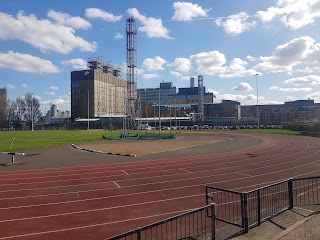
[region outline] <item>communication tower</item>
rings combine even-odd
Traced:
[[[127,47],[127,100],[126,105],[128,121],[128,127],[132,127],[133,128],[135,127],[136,111],[136,103],[137,99],[136,90],[137,86],[136,85],[136,75],[135,71],[136,65],[136,37],[137,33],[135,24],[135,20],[132,16],[126,20]]]

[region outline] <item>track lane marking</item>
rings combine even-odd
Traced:
[[[3,192],[16,192],[29,190],[34,191],[32,190],[46,189],[65,188],[72,187],[85,186],[89,185],[102,184],[111,182],[112,181],[109,181],[105,182],[90,183],[82,184],[66,185],[60,186],[56,186],[44,188],[40,187],[38,188],[26,189],[22,189],[16,190],[12,189],[0,191],[0,193]],[[290,155],[285,155],[285,156],[274,159],[269,160],[265,160],[264,163],[284,158],[298,154],[305,151],[307,149],[308,149],[309,146],[308,143],[306,148],[298,152],[294,153]],[[156,177],[152,177],[136,178],[132,179],[118,180],[116,181],[124,181],[141,180],[149,178],[153,179]],[[185,173],[178,173],[176,174],[172,174],[157,176],[160,178],[170,176],[175,176],[180,175]],[[288,161],[286,162],[273,165],[268,166],[270,167],[285,164],[296,161],[297,160],[291,160],[293,161]],[[259,164],[259,162],[253,162],[255,163],[242,164],[238,166],[247,166]],[[208,165],[206,166],[210,166],[215,165],[213,166],[221,165],[225,165],[225,163],[217,163],[219,164],[214,164]],[[246,158],[241,161],[237,160],[229,162],[229,163],[246,161],[247,159]],[[199,171],[193,173],[199,173],[209,171],[215,171],[211,169],[209,170]],[[227,167],[219,170],[222,170],[230,168],[234,168],[236,166],[230,166],[232,167]],[[246,170],[242,172],[249,171],[249,170]],[[258,169],[262,169],[260,168],[255,168]],[[250,170],[254,170],[255,169],[250,169]],[[199,164],[199,162],[196,163]]]
[[[121,186],[115,181],[113,181],[115,185],[119,188],[121,188]]]

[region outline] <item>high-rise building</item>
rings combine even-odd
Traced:
[[[110,70],[110,66],[105,67],[99,59],[94,59],[88,62],[88,70],[74,71],[71,74],[71,119],[80,118],[86,118],[89,116],[91,118],[109,115],[122,115],[126,114],[127,92],[127,81],[121,78],[119,70],[116,69]]]
[[[0,96],[3,96],[6,100],[7,98],[7,90],[4,86],[4,88],[0,88]]]
[[[168,104],[168,100],[174,95],[177,93],[177,88],[172,86],[172,82],[162,82],[161,84],[160,82],[160,87],[154,88],[138,89],[138,98],[142,105],[147,104],[158,104],[159,102],[159,93],[160,95],[160,104]]]

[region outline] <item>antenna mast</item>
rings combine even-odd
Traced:
[[[128,118],[128,124],[133,128],[135,127],[136,111],[136,102],[137,98],[136,91],[137,86],[136,83],[136,76],[135,72],[136,64],[136,37],[137,33],[135,23],[135,21],[133,17],[131,17],[126,20],[127,48],[127,98],[126,111]]]

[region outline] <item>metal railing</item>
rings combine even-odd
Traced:
[[[183,239],[196,240],[207,240],[226,239],[249,231],[249,229],[261,224],[262,222],[296,206],[320,204],[320,177],[303,178],[289,179],[247,192],[240,192],[214,187],[206,186],[206,200],[207,206],[190,211],[134,230],[108,239],[109,240],[179,240]]]
[[[213,203],[204,207],[193,210],[186,213],[169,218],[131,231],[108,239],[109,240],[166,240],[173,239],[171,240],[186,239],[215,239],[215,218],[214,220],[215,212],[215,208]],[[208,213],[210,213],[210,217],[208,217]]]

